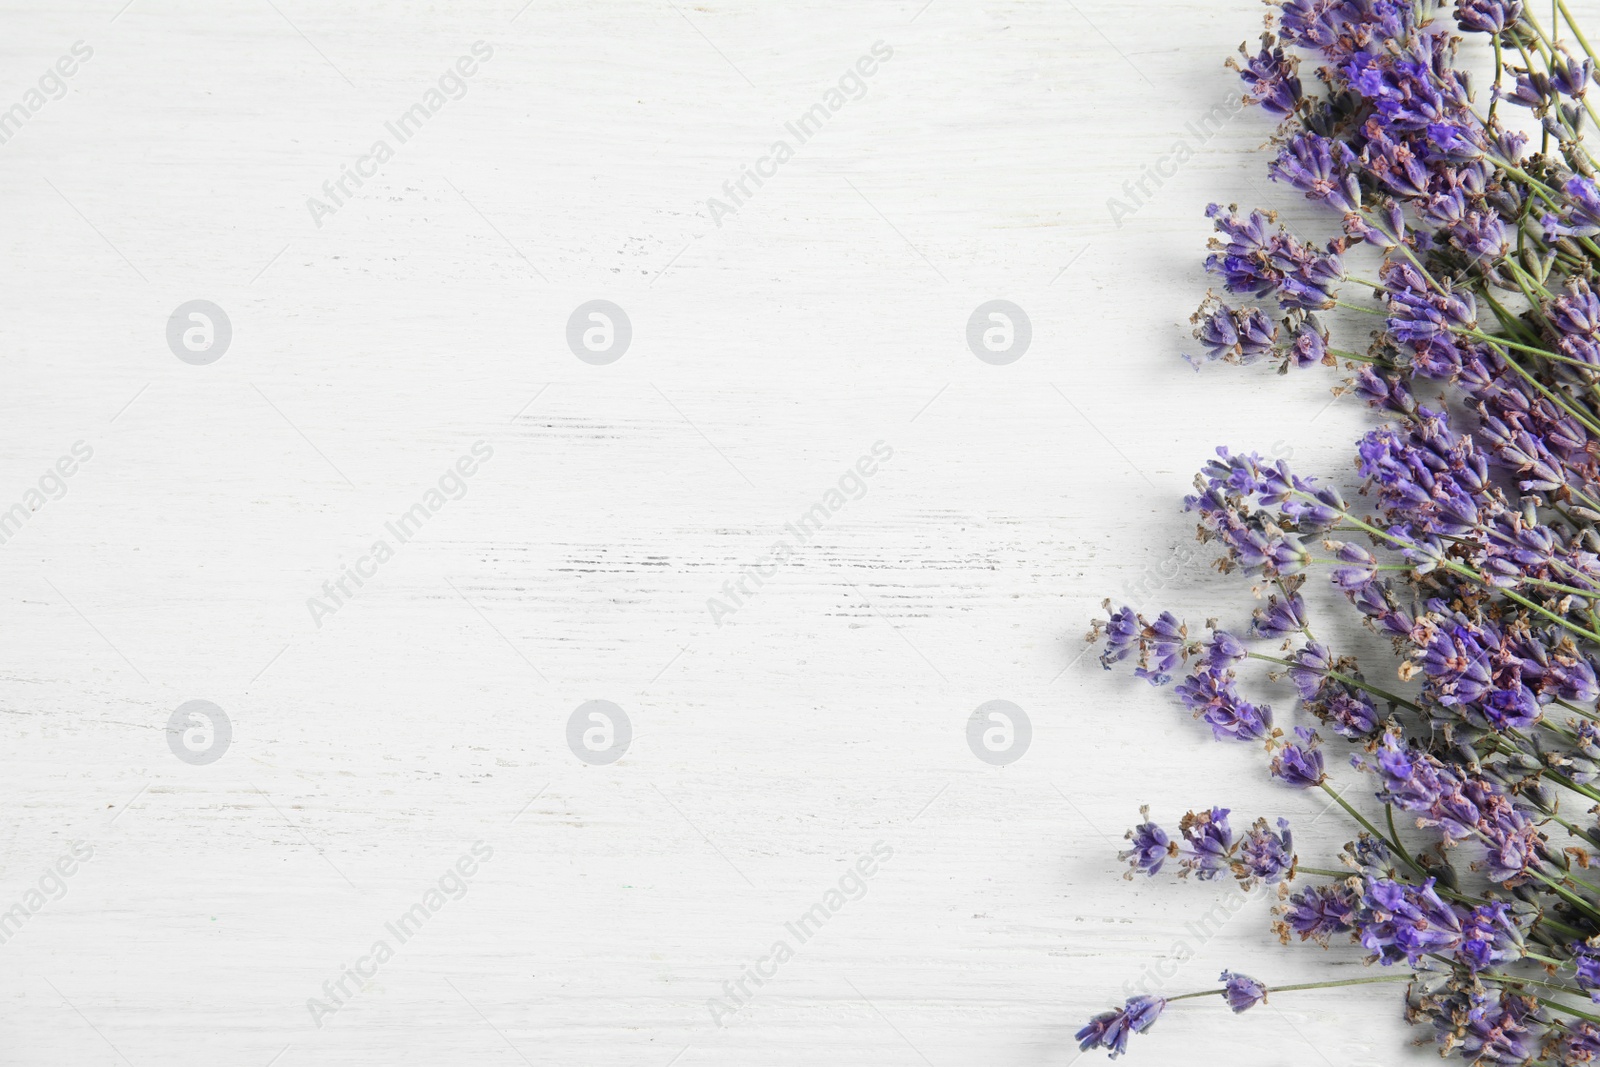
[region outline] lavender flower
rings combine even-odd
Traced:
[[[1237,692],[1234,672],[1205,663],[1179,683],[1175,691],[1180,700],[1197,716],[1210,725],[1216,740],[1256,740],[1265,737],[1272,721],[1271,710],[1266,704],[1258,706],[1246,700]]]
[[[1136,614],[1130,608],[1124,607],[1111,612],[1109,623],[1105,626],[1106,648],[1099,658],[1103,667],[1108,670],[1117,662],[1138,651],[1141,628]]]
[[[1083,1052],[1096,1047],[1107,1049],[1112,1060],[1124,1053],[1129,1034],[1146,1032],[1159,1017],[1166,1005],[1165,999],[1146,995],[1129,998],[1123,1008],[1115,1009],[1097,1015],[1074,1036]]]
[[[1458,24],[1465,31],[1497,34],[1503,32],[1521,17],[1521,0],[1458,0],[1455,13]]]
[[[1281,818],[1277,820],[1278,833],[1269,829],[1265,818],[1257,820],[1240,844],[1234,872],[1241,882],[1248,886],[1258,883],[1276,884],[1291,876],[1294,866],[1293,843],[1288,821]]]
[[[1286,944],[1290,932],[1298,935],[1301,940],[1314,940],[1326,946],[1331,935],[1353,931],[1355,927],[1358,902],[1353,891],[1342,883],[1320,886],[1310,886],[1291,895],[1281,912],[1280,936]]]
[[[1281,598],[1275,594],[1269,597],[1266,607],[1254,609],[1251,633],[1258,637],[1272,639],[1287,637],[1304,631],[1307,625],[1304,601],[1295,593]]]
[[[1224,994],[1232,1011],[1237,1014],[1245,1011],[1266,999],[1267,989],[1261,982],[1248,976],[1224,970],[1218,979],[1225,984]]]
[[[1297,61],[1280,47],[1276,47],[1268,39],[1254,56],[1244,53],[1245,61],[1239,75],[1249,88],[1248,99],[1270,114],[1284,116],[1294,112],[1303,94],[1303,88],[1297,73]]]
[[[1365,888],[1355,922],[1358,939],[1385,967],[1403,961],[1413,967],[1419,966],[1430,953],[1450,954],[1463,944],[1462,918],[1452,906],[1439,897],[1430,878],[1417,887],[1386,879],[1371,880]]]
[[[1135,872],[1142,872],[1152,877],[1159,872],[1166,860],[1177,855],[1178,849],[1161,827],[1148,820],[1149,807],[1139,809],[1144,820],[1124,835],[1132,844],[1131,848],[1118,854],[1119,859],[1130,862],[1131,868],[1127,875],[1130,879]]]
[[[1213,253],[1206,261],[1207,268],[1219,276],[1229,292],[1276,298],[1285,309],[1313,310],[1333,306],[1335,290],[1345,275],[1338,244],[1330,245],[1326,252],[1319,252],[1276,227],[1271,216],[1256,211],[1245,217],[1213,203],[1206,211],[1216,225],[1218,235],[1212,242]]]
[[[1318,748],[1320,739],[1316,733],[1304,727],[1298,727],[1294,731],[1300,742],[1283,745],[1274,756],[1271,765],[1271,773],[1274,778],[1296,788],[1311,788],[1319,786],[1326,780],[1323,755]]]
[[[1189,812],[1179,824],[1185,841],[1182,864],[1186,873],[1193,873],[1199,880],[1210,880],[1232,871],[1231,856],[1236,846],[1228,822],[1229,809],[1215,808],[1198,813]]]
[[[1380,728],[1380,720],[1374,703],[1366,692],[1342,682],[1332,682],[1324,685],[1316,701],[1310,704],[1311,709],[1339,735],[1353,741],[1367,740],[1374,736]]]
[[[1269,168],[1270,176],[1303,192],[1307,199],[1323,202],[1344,214],[1360,212],[1362,198],[1356,167],[1356,155],[1346,143],[1311,133],[1293,135],[1285,144],[1279,156]]]
[[[1576,1067],[1587,1064],[1600,1063],[1600,1029],[1590,1022],[1576,1022],[1561,1036],[1558,1047],[1559,1063],[1567,1067]]]
[[[1187,642],[1187,627],[1169,612],[1163,612],[1154,622],[1146,625],[1142,633],[1144,654],[1144,659],[1134,673],[1156,685],[1163,685],[1170,680],[1170,673],[1185,659]]]

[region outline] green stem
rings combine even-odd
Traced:
[[[1401,981],[1411,981],[1417,976],[1412,973],[1408,973],[1322,982],[1305,983],[1264,987],[1267,993],[1298,991]],[[1169,1004],[1177,1001],[1222,994],[1226,993],[1226,987],[1183,994],[1165,999]]]
[[[1395,824],[1392,804],[1385,803],[1385,813],[1386,823],[1393,841],[1402,858],[1409,865],[1416,869],[1420,869],[1420,865],[1406,852],[1401,844],[1401,839]]]
[[[1354,819],[1374,837],[1389,846],[1391,850],[1402,857],[1408,865],[1420,876],[1427,878],[1427,871],[1400,848],[1397,842],[1390,840],[1359,812],[1355,809],[1326,781],[1319,785],[1330,796]]]
[[[1347,302],[1341,300],[1335,299],[1333,305],[1365,314],[1384,317],[1387,313],[1380,309],[1369,308]]]

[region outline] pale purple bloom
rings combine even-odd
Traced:
[[[1138,651],[1141,628],[1136,614],[1131,608],[1123,607],[1110,613],[1109,620],[1105,628],[1106,647],[1099,660],[1105,669],[1109,670],[1113,664]]]
[[[1273,593],[1265,606],[1253,610],[1252,631],[1255,636],[1270,639],[1286,637],[1303,631],[1307,624],[1304,601],[1297,593],[1282,597]]]
[[[1147,819],[1129,831],[1124,837],[1131,842],[1132,848],[1119,853],[1119,859],[1130,862],[1130,873],[1138,872],[1153,876],[1159,872],[1164,863],[1175,851],[1167,834],[1163,829]],[[1149,809],[1143,809],[1146,815]]]
[[[1273,757],[1271,764],[1272,777],[1296,788],[1312,788],[1320,785],[1326,778],[1323,755],[1318,747],[1320,740],[1315,732],[1303,727],[1294,729],[1299,742],[1283,745]]]
[[[1218,979],[1225,984],[1224,995],[1234,1013],[1241,1013],[1265,1000],[1267,993],[1266,987],[1259,981],[1248,976],[1224,970]]]
[[[1244,699],[1237,691],[1233,672],[1208,663],[1200,666],[1176,687],[1175,692],[1183,703],[1197,716],[1210,725],[1217,740],[1256,740],[1265,736],[1272,723],[1271,710],[1267,705],[1256,705]]]
[[[1297,73],[1297,62],[1280,47],[1264,44],[1258,53],[1253,56],[1248,55],[1239,75],[1249,88],[1248,98],[1270,114],[1284,116],[1293,113],[1303,94],[1303,88]]]
[[[1144,658],[1134,674],[1156,685],[1165,685],[1170,679],[1171,672],[1181,664],[1186,655],[1187,633],[1185,625],[1169,612],[1163,612],[1156,620],[1145,627],[1143,633]]]
[[[1457,21],[1462,29],[1470,32],[1499,33],[1515,23],[1521,16],[1521,0],[1457,0],[1455,13]]]
[[[1238,850],[1238,865],[1236,873],[1242,882],[1274,884],[1283,881],[1294,867],[1293,843],[1288,821],[1281,818],[1277,820],[1277,833],[1268,828],[1265,818],[1258,820],[1245,836]]]
[[[1107,1049],[1112,1060],[1125,1052],[1128,1035],[1132,1033],[1142,1033],[1152,1026],[1166,1006],[1165,999],[1146,995],[1129,998],[1123,1008],[1115,1009],[1097,1015],[1074,1036],[1083,1051],[1098,1047]]]
[[[1332,934],[1353,931],[1357,904],[1353,891],[1342,882],[1328,885],[1310,886],[1291,895],[1282,911],[1282,920],[1286,928],[1299,936],[1301,940],[1314,940],[1325,945]]]

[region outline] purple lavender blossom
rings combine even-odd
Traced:
[[[1218,276],[1230,292],[1252,295],[1259,298],[1275,297],[1285,309],[1315,310],[1333,306],[1334,295],[1345,274],[1337,243],[1322,253],[1299,241],[1275,225],[1273,217],[1258,211],[1242,217],[1233,210],[1214,204],[1209,206],[1206,215],[1214,220],[1218,235],[1212,242],[1213,254],[1206,259],[1206,267]]]
[[[1564,1067],[1576,1067],[1587,1064],[1600,1063],[1600,1029],[1588,1022],[1579,1021],[1569,1025],[1567,1031],[1561,1038],[1558,1048],[1560,1057],[1559,1062]]]
[[[1144,820],[1124,835],[1132,844],[1131,848],[1119,853],[1119,859],[1130,862],[1129,878],[1135,872],[1140,872],[1152,877],[1159,872],[1165,861],[1178,853],[1164,829],[1148,820],[1148,806],[1140,809]]]
[[[1290,657],[1294,665],[1288,668],[1286,673],[1298,691],[1301,699],[1308,702],[1316,699],[1327,681],[1327,674],[1335,668],[1331,651],[1319,642],[1312,641],[1297,651]]]
[[[1367,740],[1376,735],[1381,723],[1372,699],[1363,691],[1341,682],[1334,682],[1325,687],[1311,709],[1339,735],[1353,741]]]
[[[1109,620],[1105,627],[1106,647],[1098,660],[1107,671],[1117,662],[1138,651],[1141,628],[1136,614],[1131,608],[1123,607],[1110,613]]]
[[[1267,821],[1263,818],[1256,821],[1239,846],[1235,874],[1243,884],[1252,885],[1257,883],[1276,884],[1290,876],[1295,864],[1292,837],[1287,819],[1277,819],[1278,832],[1270,831]]]
[[[1424,812],[1432,810],[1445,794],[1452,782],[1430,758],[1411,749],[1401,738],[1397,731],[1389,731],[1384,734],[1376,751],[1376,759],[1371,761],[1354,756],[1352,762],[1357,768],[1375,772],[1383,783],[1378,795],[1379,800],[1407,811]]]
[[[1254,609],[1251,632],[1257,637],[1269,639],[1283,638],[1302,632],[1307,625],[1304,601],[1298,594],[1290,594],[1281,598],[1276,593],[1269,597],[1266,607]]]
[[[1184,856],[1182,863],[1186,873],[1193,873],[1199,880],[1211,880],[1232,871],[1231,857],[1235,844],[1228,822],[1229,809],[1212,807],[1209,811],[1189,812],[1179,824],[1185,841]]]
[[[1356,213],[1360,211],[1362,200],[1359,180],[1356,174],[1357,158],[1347,143],[1311,133],[1296,134],[1288,140],[1277,158],[1268,168],[1270,177],[1302,191],[1308,199],[1325,203],[1342,213]]]
[[[1562,49],[1558,48],[1552,51],[1550,58],[1550,79],[1552,84],[1561,94],[1574,99],[1581,99],[1585,94],[1593,73],[1593,60],[1586,58],[1580,62]]]
[[[1517,22],[1521,15],[1521,0],[1458,0],[1455,13],[1458,24],[1464,31],[1498,34]]]
[[[1298,934],[1301,940],[1314,940],[1325,945],[1333,934],[1349,932],[1354,929],[1357,906],[1356,894],[1343,882],[1328,885],[1310,886],[1291,895],[1282,910],[1283,938],[1286,942],[1289,931]]]
[[[1155,621],[1144,628],[1143,633],[1145,656],[1143,661],[1134,673],[1156,685],[1164,685],[1170,680],[1171,672],[1182,662],[1186,654],[1187,638],[1187,627],[1169,612],[1163,612]]]
[[[1295,111],[1303,95],[1303,87],[1297,72],[1297,60],[1281,48],[1265,42],[1259,52],[1253,56],[1246,53],[1240,76],[1249,88],[1248,99],[1270,114],[1278,116],[1287,116]]]
[[[1333,569],[1330,575],[1333,584],[1346,591],[1364,587],[1376,578],[1378,562],[1366,549],[1356,543],[1327,541],[1325,547],[1334,551],[1335,557],[1344,565]]]
[[[1474,972],[1499,966],[1522,957],[1525,950],[1522,934],[1505,903],[1492,901],[1474,908],[1463,917],[1461,925],[1463,941],[1457,951],[1456,958]]]
[[[1259,308],[1236,309],[1220,302],[1210,311],[1204,310],[1196,315],[1194,335],[1206,350],[1206,359],[1211,362],[1219,360],[1240,365],[1248,365],[1276,351],[1278,329]],[[1198,368],[1201,362],[1191,358],[1192,363]]]
[[[1234,672],[1207,663],[1202,665],[1180,682],[1175,691],[1180,700],[1197,716],[1210,725],[1217,740],[1257,740],[1266,736],[1272,722],[1271,709],[1266,705],[1256,705],[1244,699],[1236,689]]]
[[[1123,1008],[1115,1009],[1097,1015],[1074,1036],[1083,1052],[1096,1047],[1108,1049],[1112,1060],[1125,1052],[1128,1034],[1146,1032],[1159,1017],[1167,1004],[1166,999],[1145,995],[1129,998]]]
[[[1274,778],[1296,788],[1313,788],[1321,785],[1326,779],[1323,756],[1318,746],[1321,740],[1315,732],[1304,727],[1297,727],[1294,732],[1300,743],[1284,744],[1273,757],[1271,764],[1271,773]]]
[[[1464,941],[1461,917],[1451,905],[1438,896],[1434,889],[1434,880],[1430,878],[1418,887],[1387,879],[1372,880],[1366,885],[1355,922],[1359,941],[1386,967],[1402,961],[1415,968],[1431,953],[1452,954]]]
[[[1205,647],[1204,657],[1207,664],[1216,668],[1226,668],[1243,661],[1248,655],[1248,651],[1239,639],[1223,630],[1214,630]]]
[[[1414,1020],[1428,1019],[1433,1023],[1436,1039],[1442,1051],[1474,1064],[1525,1065],[1533,1063],[1539,1056],[1543,1037],[1549,1025],[1549,1016],[1540,1008],[1538,1000],[1508,991],[1495,991],[1480,986],[1460,988],[1443,997],[1424,997],[1409,1013]]]
[[[1237,1014],[1245,1011],[1266,999],[1267,989],[1261,982],[1248,976],[1224,970],[1218,979],[1225,984],[1224,994],[1232,1011]]]
[[[1547,239],[1553,239],[1559,236],[1586,236],[1600,233],[1600,188],[1591,180],[1578,175],[1569,179],[1561,188],[1568,199],[1558,215],[1546,214],[1542,220]]]

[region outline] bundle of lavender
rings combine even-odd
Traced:
[[[1423,0],[1280,0],[1259,49],[1234,62],[1252,102],[1279,122],[1270,176],[1328,208],[1341,233],[1323,246],[1289,233],[1271,212],[1210,207],[1217,233],[1206,265],[1230,296],[1208,298],[1195,319],[1205,362],[1344,368],[1379,423],[1355,447],[1361,503],[1278,462],[1219,449],[1185,502],[1204,539],[1221,547],[1220,569],[1250,575],[1261,602],[1246,633],[1118,608],[1094,629],[1106,668],[1127,660],[1140,678],[1173,690],[1219,740],[1263,746],[1265,771],[1288,788],[1323,791],[1352,819],[1354,837],[1325,868],[1300,864],[1285,820],[1236,827],[1223,807],[1188,813],[1171,832],[1148,819],[1129,832],[1131,873],[1237,879],[1243,888],[1274,887],[1281,940],[1358,942],[1374,965],[1371,978],[1277,986],[1225,971],[1218,988],[1167,998],[1140,995],[1090,1021],[1076,1038],[1117,1056],[1175,1000],[1219,995],[1238,1013],[1276,992],[1378,981],[1405,982],[1407,1019],[1430,1027],[1441,1053],[1484,1064],[1600,1063],[1600,868],[1588,850],[1600,844],[1600,690],[1594,664],[1600,649],[1600,170],[1581,133],[1598,118],[1587,96],[1596,57],[1563,0],[1539,14],[1519,0],[1458,0],[1451,9]],[[1393,650],[1394,663],[1369,668],[1314,636],[1302,590],[1319,569]],[[1239,691],[1239,671],[1251,663],[1299,697],[1303,723],[1287,731]],[[1333,349],[1322,317],[1338,308],[1374,327],[1365,352]],[[1457,58],[1493,54],[1493,86],[1475,95]],[[1357,277],[1348,263],[1363,244],[1376,277]]]

